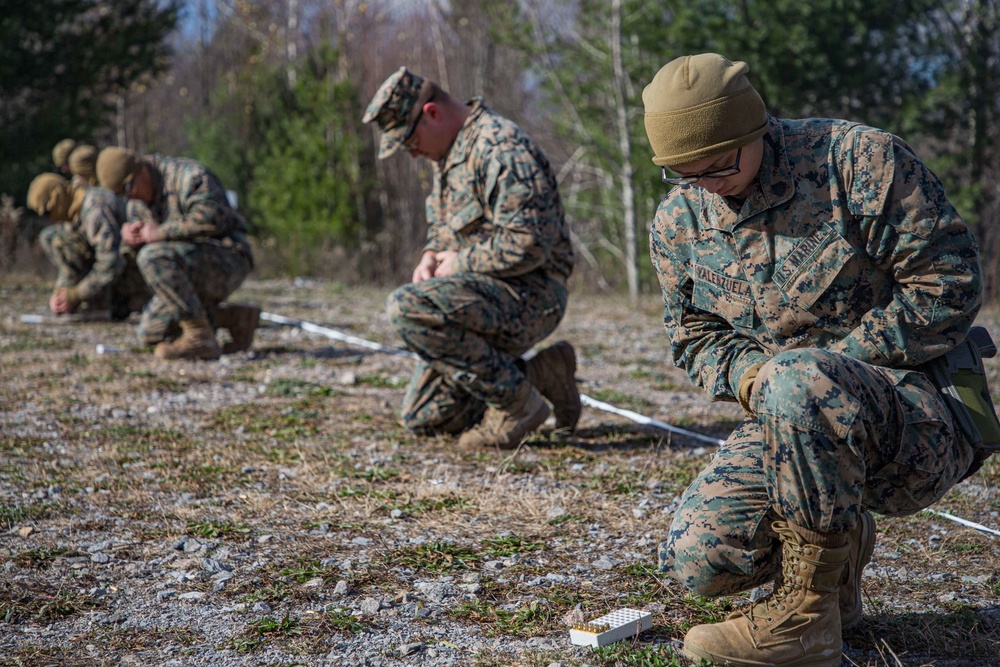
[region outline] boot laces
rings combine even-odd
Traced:
[[[803,580],[801,575],[800,546],[791,541],[786,543],[783,551],[782,568],[775,580],[772,592],[746,610],[739,610],[741,614],[745,616],[753,629],[758,630],[757,621],[762,619],[768,623],[772,621],[774,612],[783,612],[794,596],[803,589]]]

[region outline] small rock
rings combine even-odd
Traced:
[[[405,644],[400,645],[397,649],[402,656],[407,656],[421,651],[424,647],[423,643],[418,642]]]
[[[215,559],[209,558],[202,558],[200,562],[201,566],[205,571],[213,573],[226,572],[231,572],[234,568],[227,563],[223,563]]]
[[[404,512],[397,508],[390,511],[390,517],[394,519],[399,519],[404,516]]]
[[[309,580],[302,584],[302,587],[321,587],[324,581],[322,577],[316,577]]]
[[[178,599],[182,600],[191,601],[198,601],[205,597],[206,593],[198,591],[191,591],[178,596]]]
[[[352,539],[352,543],[359,546],[366,546],[371,544],[372,540],[368,538],[358,536]]]
[[[567,511],[563,508],[558,506],[552,508],[547,511],[546,516],[548,519],[552,519],[560,517],[566,515]]]
[[[157,595],[157,599],[160,601],[165,601],[170,599],[177,595],[176,589],[165,589],[158,592]]]
[[[261,602],[256,602],[251,609],[252,612],[259,613],[266,613],[271,611],[271,607],[267,603]]]
[[[360,604],[360,611],[365,615],[372,616],[377,614],[381,607],[380,601],[374,598],[364,598]]]
[[[592,566],[604,570],[611,570],[621,562],[606,556],[602,556],[602,557],[592,563]]]
[[[343,579],[338,581],[335,587],[334,592],[335,595],[344,597],[350,594],[350,586],[348,581]]]
[[[113,545],[110,541],[105,541],[103,542],[97,543],[87,547],[87,551],[92,554],[104,551]]]
[[[103,597],[107,595],[108,591],[102,588],[91,588],[89,594],[93,597]]]
[[[102,564],[110,562],[111,558],[108,554],[102,552],[98,552],[91,555],[90,560],[95,563]]]
[[[438,582],[421,582],[416,584],[416,588],[423,593],[426,598],[431,602],[436,603],[440,603],[451,594],[451,587],[446,584]]]
[[[18,534],[22,539],[26,538],[31,535],[35,531],[34,527],[30,526],[25,526],[18,529]]]
[[[273,540],[275,536],[271,535],[259,535],[256,540],[258,544],[264,544]]]

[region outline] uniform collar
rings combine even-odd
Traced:
[[[464,122],[447,154],[441,164],[442,170],[446,171],[454,165],[465,162],[469,155],[476,138],[475,126],[488,109],[483,103],[483,97],[474,97],[466,102],[466,106],[472,106],[471,112]]]
[[[741,208],[737,211],[726,198],[706,193],[704,195],[712,227],[730,231],[746,220],[767,210],[778,206],[791,199],[794,194],[795,188],[788,159],[783,128],[780,120],[769,116],[769,129],[763,136],[763,146],[761,163],[757,178]]]

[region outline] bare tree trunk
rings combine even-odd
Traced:
[[[441,25],[444,21],[445,14],[440,2],[434,2],[435,14],[430,20],[434,43],[435,51],[438,63],[439,77],[439,82],[442,88],[447,91],[451,91],[452,87],[449,78],[447,66],[446,51],[443,33],[441,29]]]
[[[288,85],[290,90],[294,90],[297,80],[297,75],[295,67],[297,58],[298,3],[297,0],[288,0],[288,8],[286,40],[287,70],[286,68]]]
[[[626,88],[627,82],[622,61],[621,44],[621,25],[622,11],[621,0],[612,0],[611,39],[613,75],[614,83],[613,88],[616,112],[615,124],[618,135],[621,160],[618,178],[621,188],[625,249],[625,263],[630,301],[634,304],[638,301],[638,271],[636,225],[635,194],[633,181],[632,152],[631,139],[628,124],[628,112],[626,104]]]

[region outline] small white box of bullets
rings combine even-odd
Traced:
[[[586,623],[573,627],[570,632],[571,644],[582,646],[602,647],[639,634],[652,627],[652,613],[624,608],[612,612]]]

